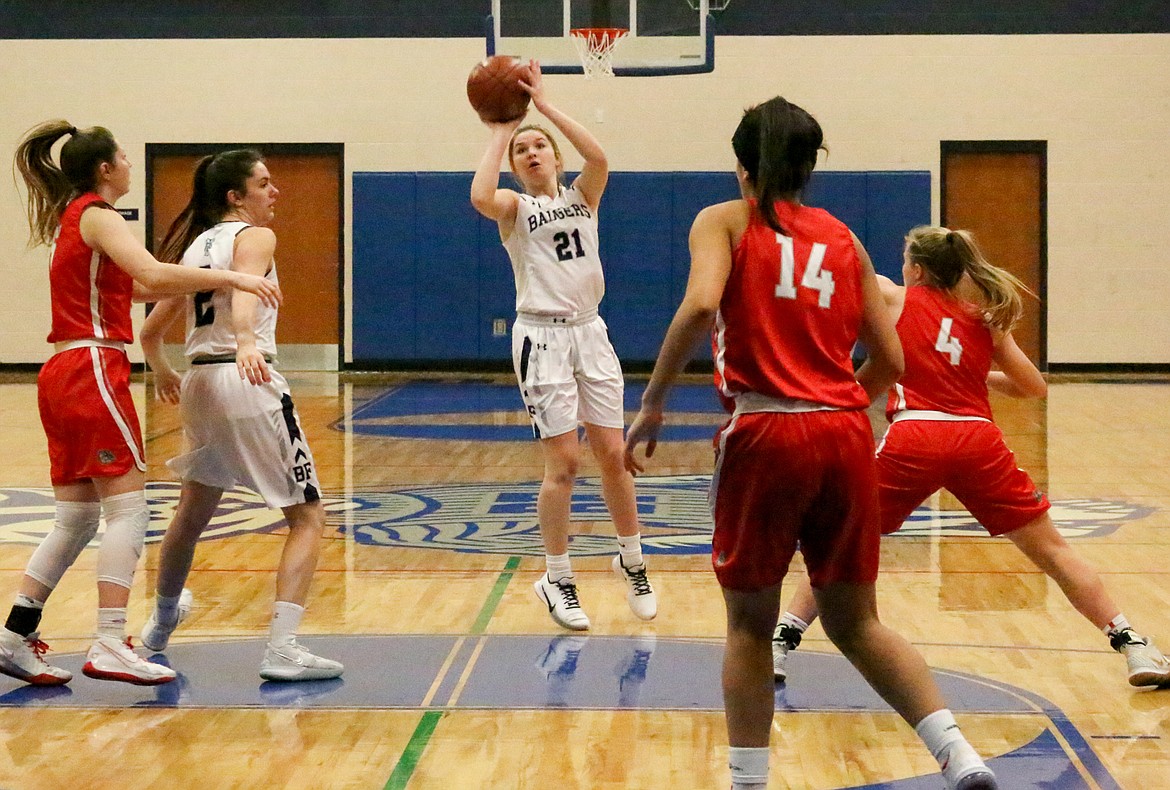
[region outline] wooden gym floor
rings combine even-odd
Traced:
[[[554,626],[530,589],[542,566],[533,505],[542,467],[509,378],[289,374],[327,499],[330,525],[303,630],[305,643],[347,663],[343,679],[310,684],[265,684],[257,676],[282,538],[280,519],[244,491],[230,495],[199,550],[190,582],[197,604],[165,655],[181,679],[149,690],[77,677],[63,689],[34,689],[0,676],[0,789],[196,787],[207,788],[725,788],[728,784],[719,685],[723,612],[710,567],[705,487],[711,466],[710,437],[720,420],[706,379],[695,379],[672,405],[672,433],[637,488],[652,578],[659,593],[660,615],[651,624],[635,620],[608,568],[614,547],[592,464],[586,462],[574,505],[576,570],[592,631],[570,635]],[[943,685],[967,735],[992,762],[1005,788],[1170,788],[1170,690],[1134,690],[1125,683],[1125,661],[1006,540],[988,538],[944,496],[918,511],[901,534],[883,541],[882,618],[918,645]],[[1020,460],[1055,500],[1054,517],[1077,549],[1093,562],[1134,626],[1170,647],[1170,385],[1165,382],[1053,382],[1047,403],[995,402],[997,414]],[[906,725],[874,698],[814,625],[792,660],[790,681],[777,690],[771,788],[941,787],[933,762]],[[31,375],[0,384],[0,416],[6,461],[0,475],[0,600],[9,601],[32,549],[52,522],[51,492]],[[136,634],[149,611],[160,537],[178,492],[163,462],[182,446],[176,409],[155,402],[137,385],[146,429],[154,520],[131,600],[131,632]],[[94,549],[90,547],[64,579],[46,609],[42,630],[52,661],[78,671],[94,621]]]

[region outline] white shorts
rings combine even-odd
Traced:
[[[517,316],[512,333],[512,356],[521,394],[533,424],[534,436],[539,439],[550,438],[576,430],[579,422],[610,428],[624,429],[624,382],[619,360],[610,342],[605,322],[595,314],[578,323],[563,323],[566,319],[536,318],[522,314]]]
[[[236,363],[192,365],[183,378],[181,393],[181,416],[190,451],[169,461],[168,465],[181,479],[224,490],[240,485],[257,492],[271,508],[280,508],[320,500],[320,490],[311,453],[294,407],[286,380],[274,369],[270,368],[271,382],[255,386],[240,378]]]

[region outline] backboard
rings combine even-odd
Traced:
[[[568,31],[579,28],[624,28],[630,32],[618,42],[613,54],[613,71],[616,76],[657,76],[711,72],[714,67],[714,32],[709,10],[709,0],[492,0],[492,13],[486,20],[487,55],[503,54],[539,60],[544,74],[582,74],[583,69]]]

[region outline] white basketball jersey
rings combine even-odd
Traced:
[[[599,254],[596,216],[575,185],[568,188],[560,187],[555,197],[520,194],[515,226],[504,245],[510,257],[516,279],[516,311],[552,315],[570,315],[596,309],[604,294],[604,280]]]
[[[238,351],[231,319],[232,288],[222,288],[217,290],[195,293],[187,297],[187,327],[185,355],[190,359],[200,356],[229,355]],[[183,255],[182,265],[201,268],[230,270],[233,259],[235,240],[239,233],[251,226],[245,222],[231,221],[219,223],[198,236]],[[275,330],[278,310],[261,302],[256,307],[256,324],[254,328],[258,350],[263,354],[276,357]],[[278,282],[274,261],[265,278]]]

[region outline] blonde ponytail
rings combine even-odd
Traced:
[[[962,275],[966,274],[982,296],[980,307],[988,324],[1006,333],[1011,331],[1023,315],[1023,298],[1025,294],[1036,297],[1020,280],[1007,271],[992,264],[986,259],[969,231],[933,226],[921,226],[912,229],[906,238],[908,255],[911,261],[920,265],[934,286],[952,291],[959,285]]]

